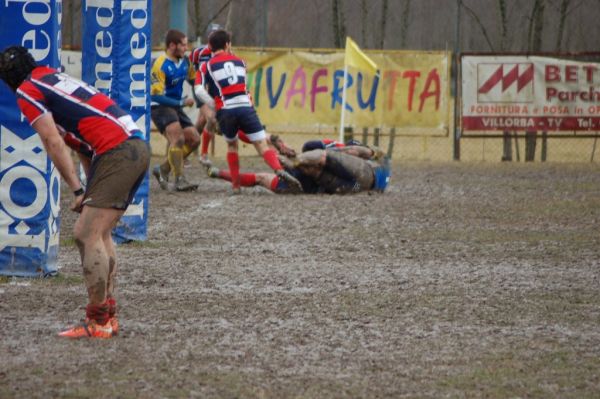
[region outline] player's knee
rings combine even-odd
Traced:
[[[84,228],[84,227],[82,223],[76,223],[73,229],[73,234],[74,240],[77,246],[80,251],[83,251],[85,244],[89,237],[88,230],[90,229]]]
[[[200,136],[196,137],[195,136],[189,140],[188,145],[193,151],[195,149],[200,145],[201,141]]]

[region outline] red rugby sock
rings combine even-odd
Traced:
[[[96,305],[90,304],[86,305],[86,316],[87,318],[95,320],[98,324],[103,325],[107,323],[109,319],[109,304],[105,301],[104,303]]]
[[[281,164],[278,158],[276,150],[270,148],[263,153],[263,158],[269,167],[270,167],[275,171],[281,170],[282,168]]]
[[[111,317],[111,318],[115,316],[117,310],[117,306],[116,301],[114,298],[115,297],[107,297],[107,300],[109,317]]]
[[[240,185],[245,187],[249,187],[257,185],[256,184],[256,174],[254,173],[240,173],[239,178],[240,176]],[[229,170],[219,170],[219,177],[225,180],[230,181],[231,181],[231,174]]]
[[[239,157],[237,152],[227,152],[227,160],[229,167],[230,174],[232,185],[234,189],[240,188],[239,164]]]
[[[207,155],[208,153],[208,148],[212,137],[211,136],[209,132],[205,129],[202,131],[201,142],[201,155]]]

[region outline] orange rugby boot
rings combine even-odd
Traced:
[[[98,324],[95,320],[91,319],[85,319],[81,324],[60,333],[59,332],[59,336],[62,337],[74,339],[81,338],[111,338],[113,335],[113,331],[111,322],[107,322],[106,324],[102,325]]]
[[[109,324],[111,325],[112,329],[112,335],[117,337],[119,329],[119,324],[118,320],[116,316],[114,316],[109,319]]]

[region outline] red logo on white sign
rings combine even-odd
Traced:
[[[524,63],[508,64],[478,64],[478,89],[477,94],[479,102],[529,102],[533,101],[534,95],[534,65],[531,63]]]

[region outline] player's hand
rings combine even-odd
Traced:
[[[84,194],[83,194],[76,196],[70,206],[71,211],[78,213],[81,213],[82,207],[82,203],[84,198]]]
[[[195,100],[194,102],[193,98],[186,98],[184,101],[184,106],[189,107],[193,106],[195,104]]]

